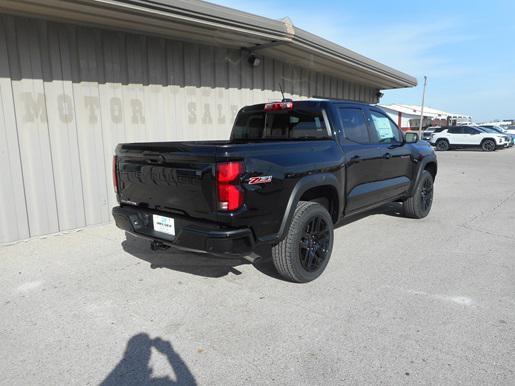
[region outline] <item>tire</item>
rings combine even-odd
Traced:
[[[272,248],[272,256],[274,265],[281,276],[287,280],[294,282],[303,283],[311,281],[320,276],[327,266],[332,251],[334,235],[332,218],[328,212],[323,206],[316,202],[300,201],[295,210],[294,215],[286,236],[283,240]]]
[[[493,151],[496,149],[496,145],[494,141],[490,139],[486,139],[482,141],[481,146],[482,150],[485,151]]]
[[[430,212],[433,200],[433,176],[426,170],[424,170],[421,176],[413,195],[404,201],[404,215],[409,218],[420,219],[426,217]]]
[[[445,151],[449,150],[449,142],[446,140],[444,139],[440,139],[436,141],[435,146],[437,150],[441,151]]]

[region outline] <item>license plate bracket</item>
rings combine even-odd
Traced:
[[[168,235],[175,236],[175,223],[173,218],[153,214],[153,227],[155,231],[167,234]]]

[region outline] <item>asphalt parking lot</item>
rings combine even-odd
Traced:
[[[326,273],[310,284],[293,284],[280,280],[268,262],[254,265],[189,253],[151,252],[147,243],[128,238],[111,224],[0,247],[0,283],[0,384],[222,384],[377,384],[515,384],[515,148],[489,153],[477,151],[452,151],[438,154],[439,165],[433,210],[425,220],[412,220],[398,216],[399,207],[393,204],[337,229],[335,247]]]

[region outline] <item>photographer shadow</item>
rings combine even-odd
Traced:
[[[100,384],[102,386],[135,385],[196,385],[197,383],[193,375],[186,364],[182,359],[179,354],[175,352],[170,342],[159,338],[151,339],[147,333],[139,333],[130,338],[128,342],[122,359]],[[154,377],[152,374],[153,370],[150,366],[152,347],[165,356],[175,376],[175,380],[169,376],[159,377]]]

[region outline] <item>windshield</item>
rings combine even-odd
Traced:
[[[325,124],[325,120],[321,111],[294,109],[269,112],[264,112],[263,110],[241,111],[236,118],[231,135],[231,140],[273,140],[296,139],[325,139],[329,138],[329,134]]]

